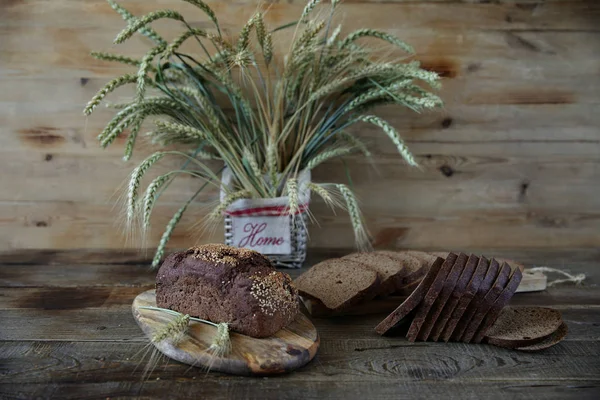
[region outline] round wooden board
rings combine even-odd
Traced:
[[[216,333],[216,328],[207,324],[191,321],[186,334],[183,339],[175,346],[167,341],[155,344],[156,348],[165,355],[180,362],[199,367],[203,367],[211,370],[239,375],[265,375],[278,374],[292,371],[308,363],[315,355],[319,346],[319,338],[316,328],[306,316],[299,312],[295,320],[285,328],[270,337],[261,339],[231,332],[231,351],[228,355],[217,357],[206,351]],[[165,312],[139,308],[143,306],[151,306],[156,307],[155,290],[153,289],[142,293],[136,297],[132,305],[133,316],[147,337],[151,338],[156,330],[162,328],[175,317]]]

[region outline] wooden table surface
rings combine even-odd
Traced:
[[[153,286],[154,276],[145,266],[132,263],[125,257],[110,259],[104,264],[92,264],[84,251],[66,254],[32,253],[24,257],[0,257],[0,399],[64,398],[73,399],[118,398],[172,398],[343,399],[431,398],[438,395],[447,398],[600,398],[600,259],[597,251],[540,253],[519,251],[495,255],[514,257],[528,264],[546,265],[588,275],[584,286],[565,284],[541,292],[515,295],[511,304],[551,306],[561,311],[570,331],[568,338],[559,345],[540,353],[523,353],[482,345],[423,343],[410,343],[403,337],[383,338],[374,333],[373,328],[384,315],[313,320],[321,335],[321,346],[315,359],[300,370],[283,376],[252,378],[209,373],[163,358],[147,381],[141,382],[141,374],[148,356],[144,354],[148,342],[132,318],[130,305],[137,294]],[[296,277],[301,271],[293,270],[291,274]]]

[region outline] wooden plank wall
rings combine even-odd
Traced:
[[[391,119],[417,155],[423,171],[405,169],[387,140],[380,133],[367,127],[356,128],[376,152],[374,170],[361,158],[347,160],[371,231],[378,246],[417,248],[544,249],[600,248],[600,2],[524,0],[514,1],[458,1],[346,0],[341,13],[346,29],[367,26],[387,30],[413,44],[423,65],[444,75],[444,110],[418,116],[398,109],[381,109],[381,114]],[[124,23],[103,0],[2,0],[0,8],[0,251],[10,253],[30,249],[113,249],[134,248],[140,244],[123,238],[118,223],[118,190],[133,167],[152,149],[141,150],[130,163],[121,161],[122,145],[102,151],[94,139],[111,114],[102,109],[87,120],[80,114],[85,103],[110,78],[125,70],[90,58],[91,50],[116,50],[140,55],[147,43],[138,38],[118,49],[110,43]],[[349,248],[352,244],[352,231],[344,213],[333,214],[316,199],[312,208],[321,225],[311,227],[312,248]],[[216,193],[210,190],[190,209],[170,244],[181,248],[197,242],[221,240],[220,228],[211,236],[195,227]],[[149,246],[155,245],[164,225],[184,198],[195,190],[196,181],[182,178],[159,204]],[[226,27],[233,32],[256,10],[255,1],[209,1]],[[186,13],[186,18],[201,27],[204,23],[201,14],[189,5],[178,1],[122,0],[137,15],[168,6]],[[278,25],[294,19],[301,12],[304,0],[272,1],[267,20]],[[314,170],[315,181],[346,180],[344,166],[338,161]],[[168,36],[175,31],[173,23],[157,25]]]

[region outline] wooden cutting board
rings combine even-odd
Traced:
[[[231,331],[231,353],[222,357],[217,357],[206,351],[216,333],[216,328],[210,325],[192,321],[183,339],[176,345],[164,341],[154,345],[160,352],[173,359],[183,363],[210,370],[239,375],[267,375],[278,374],[292,371],[308,363],[315,355],[319,346],[319,337],[316,329],[309,319],[300,311],[295,320],[289,325],[271,337],[259,339],[236,333]],[[176,317],[165,312],[140,308],[142,306],[151,306],[156,307],[155,290],[153,289],[142,293],[136,297],[132,305],[132,310],[134,318],[146,336],[150,339],[156,330],[160,330]]]

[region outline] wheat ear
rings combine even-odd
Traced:
[[[175,213],[167,225],[165,230],[157,247],[151,266],[152,269],[156,269],[163,258],[166,246],[176,226],[179,222],[191,201],[190,199]]]
[[[256,15],[247,21],[240,32],[238,39],[237,46],[237,52],[238,54],[244,51],[248,48],[250,39],[250,33],[255,24]]]
[[[113,10],[114,10],[126,21],[131,24],[135,23],[138,19],[129,12],[129,11],[113,0],[107,0]],[[166,41],[151,28],[149,27],[143,27],[138,30],[141,34],[151,39],[155,42],[160,45],[166,45]]]
[[[217,326],[217,331],[210,346],[209,345],[208,351],[213,353],[214,357],[221,357],[230,353],[231,349],[231,343],[229,331],[229,327],[227,323],[219,323]]]
[[[412,154],[408,148],[402,140],[398,132],[386,121],[378,117],[370,115],[371,116],[363,116],[359,119],[364,122],[370,123],[381,128],[392,141],[397,148],[399,152],[409,165],[413,166],[417,166],[419,165],[414,158]]]
[[[380,39],[385,41],[398,47],[402,49],[408,53],[413,54],[414,50],[411,46],[394,36],[388,33],[372,29],[360,29],[351,33],[343,40],[341,44],[341,48],[347,47],[355,41],[360,38],[365,37],[372,37]]]
[[[153,344],[157,344],[167,340],[173,344],[177,344],[182,340],[187,329],[189,325],[190,317],[188,314],[178,316],[165,326],[161,329],[156,331],[152,336],[151,341]]]
[[[344,184],[336,184],[336,186],[344,198],[347,206],[347,210],[350,217],[354,232],[357,247],[361,250],[366,249],[370,247],[368,235],[365,229],[363,217],[359,207],[358,202],[353,192]]]
[[[161,121],[159,120],[154,123],[161,129],[167,131],[173,132],[191,138],[199,139],[203,140],[207,139],[207,135],[204,132],[190,126],[185,125],[166,121]]]
[[[293,216],[297,213],[299,209],[298,198],[298,183],[296,177],[292,177],[287,180],[286,185],[287,194],[289,203],[289,214]]]
[[[270,181],[273,191],[275,191],[277,186],[277,174],[278,170],[277,153],[277,148],[275,144],[272,140],[269,140],[266,151],[266,161],[269,174]],[[274,193],[271,194],[274,196]]]
[[[154,205],[156,201],[156,196],[159,189],[164,185],[171,175],[172,174],[165,174],[159,176],[152,181],[147,188],[144,196],[143,203],[143,224],[142,226],[144,230],[148,229],[150,225],[150,218]]]
[[[139,66],[141,61],[125,56],[118,54],[109,53],[103,52],[91,52],[90,55],[96,59],[104,61],[117,62],[129,65],[135,66]]]
[[[311,170],[322,163],[330,159],[344,156],[353,152],[354,149],[349,147],[341,147],[336,149],[326,150],[317,155],[313,158],[307,163],[306,168]]]
[[[248,190],[240,190],[227,195],[219,205],[213,209],[207,217],[209,221],[213,221],[217,220],[222,217],[223,212],[227,209],[227,207],[237,200],[245,198],[249,198],[251,196],[251,192]]]
[[[338,200],[334,198],[328,190],[323,186],[319,184],[312,182],[307,183],[307,188],[321,197],[326,204],[333,210],[337,207],[342,207]]]
[[[152,49],[143,57],[138,70],[137,75],[137,92],[136,101],[139,102],[143,101],[145,93],[146,88],[147,74],[150,68],[151,63],[154,58],[159,54],[163,52],[165,48],[163,46],[159,46]]]
[[[204,12],[215,25],[219,30],[219,24],[215,13],[214,12],[207,4],[200,0],[182,0],[197,7]]]
[[[135,211],[139,187],[142,178],[149,168],[161,159],[167,153],[161,152],[157,152],[148,157],[133,170],[129,181],[127,193],[127,205],[126,214],[128,227],[131,225],[135,215]]]
[[[243,153],[243,157],[248,163],[249,164],[253,174],[258,178],[260,179],[262,177],[262,173],[257,161],[254,155],[248,148],[244,148]]]
[[[125,74],[110,81],[101,89],[97,93],[88,103],[83,111],[84,115],[90,115],[93,111],[102,101],[107,95],[123,85],[136,82],[137,80],[136,76],[129,74]]]
[[[129,161],[131,157],[133,152],[136,139],[139,132],[141,128],[144,118],[138,116],[135,122],[130,131],[125,147],[125,153],[123,159],[125,161]]]
[[[179,13],[173,10],[166,9],[149,13],[141,18],[134,21],[126,28],[121,31],[117,36],[114,41],[115,44],[119,44],[130,38],[133,34],[150,23],[159,19],[171,19],[180,21],[184,21],[183,16]]]
[[[315,7],[319,4],[321,0],[310,0],[304,8],[299,21],[306,22],[308,18],[308,16]]]

